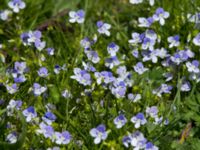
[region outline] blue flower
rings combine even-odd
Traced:
[[[12,73],[12,74],[14,78],[14,82],[17,83],[21,83],[26,81],[26,79],[24,75],[23,74],[19,75],[21,74],[16,74]]]
[[[150,50],[148,51],[144,51],[143,53],[144,57],[143,55],[143,61],[145,62],[150,60],[154,63],[157,63],[158,59],[157,57],[159,56],[159,51],[157,50]]]
[[[187,92],[191,90],[191,86],[189,82],[187,81],[183,81],[181,85],[181,86],[180,90],[183,91]]]
[[[120,63],[117,57],[118,56],[115,56],[105,59],[105,66],[111,69],[115,66],[119,65]]]
[[[71,78],[77,80],[79,83],[85,85],[83,86],[90,85],[91,85],[92,82],[90,74],[85,70],[81,70],[80,68],[74,68],[74,74],[76,75],[71,76]]]
[[[138,113],[137,115],[132,117],[131,120],[131,122],[135,124],[135,128],[137,129],[138,128],[142,125],[146,124],[147,121],[143,113]]]
[[[158,110],[157,106],[150,106],[152,107],[148,107],[147,106],[146,111],[147,116],[149,116],[153,118],[157,118],[158,116]]]
[[[45,45],[45,44],[43,41],[41,44],[41,41],[42,33],[38,30],[34,31],[32,31],[26,32],[21,34],[21,39],[22,41],[25,46],[27,45],[36,44],[34,45],[38,47],[35,48],[41,49],[41,48],[43,49]]]
[[[26,117],[26,121],[29,122],[34,118],[35,118],[37,117],[37,113],[34,108],[35,107],[31,106],[29,107],[22,112],[25,117]]]
[[[88,50],[90,51],[85,51],[86,54],[89,60],[90,60],[94,63],[98,63],[100,61],[100,57],[99,57],[97,52],[96,51]]]
[[[48,70],[44,67],[42,67],[37,71],[39,76],[42,77],[47,77],[48,75]]]
[[[128,148],[130,143],[131,143],[131,138],[128,136],[124,136],[122,140],[123,144],[126,148]]]
[[[67,89],[62,92],[62,96],[65,98],[71,98],[72,96],[73,95],[69,92],[71,91],[68,91]]]
[[[155,51],[157,52],[157,56],[161,58],[162,59],[163,59],[170,56],[165,48],[160,48],[162,49],[156,49]]]
[[[97,22],[98,32],[101,34],[106,34],[104,35],[110,36],[110,31],[109,30],[111,27],[111,25],[107,23],[102,22],[104,21],[99,21]]]
[[[115,127],[119,129],[120,128],[121,128],[126,124],[127,120],[125,116],[121,114],[122,115],[117,116],[114,120],[114,124],[117,126]]]
[[[132,51],[132,55],[136,58],[140,57],[139,56],[139,51],[136,49]]]
[[[101,124],[99,125],[95,128],[93,128],[90,130],[90,134],[93,138],[94,136],[94,142],[95,144],[99,144],[101,141],[106,139],[108,135],[108,133],[107,133],[105,125]]]
[[[112,56],[116,56],[116,54],[119,50],[119,46],[117,45],[113,42],[109,44],[107,48],[107,50],[111,57]]]
[[[198,33],[193,39],[193,43],[197,46],[200,46],[200,33]]]
[[[152,17],[147,18],[141,17],[138,19],[139,25],[137,26],[142,27],[150,27],[154,21]]]
[[[80,41],[80,43],[81,47],[85,49],[86,50],[87,50],[92,46],[93,42],[87,37],[86,37]]]
[[[15,69],[16,73],[21,74],[25,73],[27,68],[26,66],[26,62],[15,62],[14,67],[14,71]]]
[[[40,129],[37,129],[36,132],[44,135],[45,138],[49,138],[53,140],[54,132],[55,134],[53,127],[49,125],[44,124],[46,123],[41,122],[39,126],[40,126]]]
[[[96,70],[96,69],[92,64],[88,62],[89,63],[82,62],[82,64],[85,70],[90,71],[88,72],[92,71],[90,72],[95,72]]]
[[[54,53],[55,49],[53,48],[47,48],[46,50],[49,56],[50,54],[51,56],[55,54]]]
[[[8,10],[2,10],[4,11],[0,11],[0,19],[4,21],[8,20],[10,16],[12,13],[12,11]]]
[[[179,35],[177,35],[173,36],[168,37],[168,39],[167,39],[169,43],[170,43],[169,48],[176,47],[178,47],[180,44],[179,39],[180,39]]]
[[[113,85],[111,86],[110,87],[112,94],[116,96],[118,98],[123,98],[124,97],[126,93],[126,88],[127,90],[126,85],[124,81],[121,81],[117,79],[113,82]]]
[[[126,85],[130,87],[132,86],[133,82],[132,78],[131,80],[132,74],[131,73],[127,71],[126,66],[120,66],[117,68],[117,72],[116,73],[118,74],[118,78],[116,78],[120,81],[126,82],[125,83]]]
[[[172,56],[170,57],[172,62],[173,62],[177,65],[178,65],[183,62],[188,60],[188,59],[192,57],[189,55],[188,56],[188,52],[184,50],[182,50],[177,52]]]
[[[132,32],[132,39],[131,39],[128,41],[129,43],[134,45],[142,42],[142,35],[141,35],[138,33],[134,32],[133,34]]]
[[[51,112],[46,112],[44,116],[42,118],[43,121],[49,125],[51,125],[53,121],[54,122],[56,120],[56,116]]]
[[[17,133],[16,132],[13,132],[9,133],[6,137],[6,141],[7,141],[11,144],[13,144],[17,142]]]
[[[164,11],[164,9],[162,8],[157,8],[157,9],[154,15],[153,14],[153,18],[155,21],[159,21],[160,25],[164,25],[165,23],[165,18],[166,20],[169,16],[169,12]]]
[[[7,107],[6,108],[7,112],[6,110],[8,116],[12,116],[14,112],[15,109],[19,110],[20,109],[22,105],[22,101],[20,100],[15,100],[11,99]]]
[[[39,50],[40,51],[44,49],[46,45],[46,42],[44,41],[36,40],[34,44],[38,51]]]
[[[70,17],[69,22],[71,23],[75,23],[76,22],[80,24],[84,22],[85,20],[84,16],[85,18],[85,11],[83,10],[78,10],[77,12],[73,11],[70,11],[69,14]]]
[[[41,84],[35,83],[33,85],[33,92],[35,96],[38,96],[45,92],[47,89],[48,88],[40,85]]]
[[[161,94],[166,93],[170,94],[172,89],[172,86],[166,84],[162,84],[160,87],[155,90],[153,90],[153,94],[155,94],[160,97],[161,97]]]
[[[38,30],[34,31],[29,31],[28,34],[29,37],[28,40],[29,43],[35,43],[37,41],[41,41],[42,33]]]
[[[134,147],[134,150],[137,150],[145,148],[146,143],[147,141],[143,134],[141,132],[137,131],[133,133],[128,135],[129,136],[124,137],[125,142],[122,143],[127,147],[129,147],[129,144]]]
[[[67,131],[65,131],[61,133],[59,132],[55,132],[56,139],[54,140],[56,140],[55,143],[60,145],[61,144],[65,144],[65,145],[69,143],[71,140],[71,136],[69,132]]]
[[[186,66],[188,70],[188,72],[195,73],[199,73],[200,72],[199,67],[199,61],[197,60],[193,60],[191,64],[191,62],[186,62]]]
[[[128,95],[128,99],[133,102],[136,102],[140,100],[141,98],[141,94],[135,94],[129,93]]]
[[[148,68],[145,68],[141,62],[138,62],[134,67],[135,72],[136,72],[141,75],[142,74],[148,70]]]
[[[18,87],[16,83],[9,85],[7,83],[6,88],[8,92],[8,93],[13,94],[17,92],[19,88]]]
[[[112,73],[113,72],[105,71],[101,71],[103,72],[98,73],[100,72],[95,72],[95,76],[97,80],[97,83],[98,85],[102,83],[102,82],[107,84],[112,82],[116,79],[115,78]]]
[[[142,47],[143,50],[148,50],[146,49],[153,50],[154,48],[155,43],[156,43],[154,39],[151,39],[147,37],[146,36],[143,40]]]
[[[26,6],[26,4],[21,0],[13,0],[9,2],[8,5],[13,11],[13,12],[17,13],[21,10],[19,9],[24,9]]]
[[[158,147],[154,145],[150,142],[146,143],[146,145],[145,150],[158,150]]]

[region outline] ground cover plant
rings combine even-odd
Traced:
[[[200,51],[200,1],[196,0],[63,0],[0,0],[0,137],[0,150],[8,149],[55,150],[75,149],[88,150],[120,150],[124,149],[145,150],[200,150],[200,89],[199,85],[200,77],[199,61]]]

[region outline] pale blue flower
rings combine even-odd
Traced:
[[[91,85],[92,82],[90,74],[85,70],[81,70],[80,68],[74,68],[74,74],[76,75],[71,76],[71,78],[77,80],[79,83],[85,85],[83,86],[90,85]]]
[[[136,58],[140,57],[139,56],[139,51],[136,49],[132,51],[132,55]]]
[[[82,64],[85,70],[91,72],[89,71],[94,72],[96,71],[96,68],[89,62],[86,63],[82,61]]]
[[[86,54],[89,60],[90,60],[94,63],[96,64],[97,63],[100,61],[100,57],[99,57],[97,52],[96,51],[88,50],[90,51],[85,51]]]
[[[50,54],[51,56],[55,54],[54,53],[55,49],[53,48],[47,48],[46,50],[49,56]]]
[[[158,59],[159,58],[157,58],[159,54],[157,50],[150,50],[148,51],[144,51],[143,56],[144,54],[143,58],[143,62],[149,61],[150,59],[153,63],[157,63]]]
[[[193,60],[191,64],[191,62],[186,62],[186,66],[188,70],[188,72],[195,73],[199,73],[200,72],[199,67],[199,61],[197,60]]]
[[[17,142],[17,133],[16,132],[13,132],[9,133],[6,137],[6,141],[7,141],[11,144],[13,144]]]
[[[47,71],[46,67],[42,67],[37,71],[39,76],[42,77],[47,77],[48,75],[48,69]]]
[[[103,71],[101,72],[95,72],[95,76],[97,80],[97,83],[98,85],[102,83],[102,82],[107,84],[112,82],[116,79],[115,78],[112,73],[113,72]]]
[[[138,26],[141,27],[145,27],[149,28],[152,24],[154,21],[152,17],[147,18],[141,17],[139,17],[138,22],[139,22]]]
[[[150,142],[146,143],[146,145],[145,150],[158,150],[158,147],[154,145]]]
[[[169,48],[176,47],[178,47],[180,44],[179,38],[180,39],[179,35],[176,35],[174,36],[167,37],[169,38],[167,39],[169,43],[170,43]]]
[[[138,131],[134,132],[135,133],[129,135],[131,147],[132,145],[134,148],[134,150],[137,150],[144,149],[147,141],[143,134],[141,132]]]
[[[148,70],[148,68],[145,68],[141,62],[138,62],[134,67],[135,72],[136,72],[141,75],[142,74]]]
[[[181,85],[180,90],[186,92],[190,91],[191,90],[191,86],[189,82],[187,81],[183,81],[183,83]]]
[[[51,125],[53,121],[54,122],[56,120],[56,116],[51,112],[46,112],[44,116],[42,118],[43,121],[49,125]]]
[[[168,81],[167,82],[173,79],[173,74],[168,72],[169,73],[164,73],[163,76],[167,79],[164,81]]]
[[[140,100],[141,98],[141,94],[135,94],[129,93],[128,95],[128,99],[133,102],[136,102]]]
[[[128,41],[129,43],[134,45],[142,42],[142,38],[140,34],[136,32],[135,32],[133,33],[132,34],[132,39],[131,39]]]
[[[2,10],[4,11],[0,11],[0,19],[4,21],[8,20],[10,15],[13,13],[9,10]]]
[[[15,62],[14,67],[14,71],[15,69],[16,73],[21,74],[25,73],[27,69],[26,64],[26,62]]]
[[[115,56],[105,59],[105,66],[111,69],[115,66],[117,66],[121,63],[120,62],[117,57],[118,56]]]
[[[6,88],[8,92],[8,93],[13,94],[17,92],[19,88],[15,82],[14,84],[8,85],[7,83]]]
[[[153,118],[157,118],[158,116],[158,110],[157,106],[150,106],[152,107],[148,107],[147,106],[146,111],[147,116],[149,116]]]
[[[39,50],[40,51],[44,49],[46,45],[46,42],[44,41],[36,40],[34,44],[38,51]]]
[[[110,31],[109,30],[111,27],[111,25],[107,23],[102,22],[104,21],[99,21],[97,22],[98,32],[101,34],[106,34],[104,35],[110,36]]]
[[[52,126],[48,125],[44,124],[46,123],[41,122],[39,125],[40,129],[37,129],[36,132],[44,135],[45,138],[48,138],[53,139],[54,134],[54,130]]]
[[[36,112],[34,107],[32,106],[31,106],[26,109],[22,111],[24,112],[22,112],[25,117],[26,117],[26,121],[29,122],[34,118],[38,117],[37,116],[37,112]]]
[[[34,83],[33,86],[33,92],[35,96],[38,96],[45,92],[47,89],[47,88],[48,87],[42,86],[38,83]]]
[[[107,48],[107,50],[111,57],[112,55],[112,57],[115,56],[116,56],[116,54],[119,50],[119,46],[117,45],[113,42],[109,44]]]
[[[137,129],[138,128],[142,125],[146,124],[147,122],[147,121],[143,113],[138,113],[137,115],[132,117],[131,120],[131,122],[135,124],[135,128]]]
[[[114,120],[114,124],[115,124],[117,129],[121,128],[126,124],[127,120],[125,116],[121,114],[122,115],[117,116]]]
[[[193,39],[193,43],[197,46],[200,46],[200,33],[198,33]]]
[[[165,9],[162,8],[157,8],[157,9],[154,15],[153,14],[153,18],[155,21],[159,21],[160,25],[164,25],[165,23],[165,19],[166,19],[170,16],[169,12],[163,10]]]
[[[55,138],[55,143],[61,145],[62,144],[66,145],[70,143],[71,139],[71,134],[67,131],[65,131],[61,133],[59,132],[55,132],[56,140]]]
[[[78,10],[77,12],[73,11],[70,11],[69,14],[70,17],[69,22],[71,23],[75,23],[76,22],[80,24],[84,22],[85,20],[84,16],[85,18],[85,11],[83,10]]]
[[[19,9],[24,9],[26,6],[26,4],[21,0],[13,0],[9,2],[8,1],[8,5],[13,11],[13,12],[17,13],[21,10]]]
[[[156,42],[154,39],[151,39],[146,37],[143,39],[142,48],[144,50],[148,50],[146,49],[153,50],[154,48],[154,46]]]
[[[172,86],[165,84],[161,84],[161,86],[155,90],[153,90],[153,94],[155,94],[160,97],[161,97],[163,93],[167,93],[170,94],[172,89]]]
[[[95,144],[99,144],[101,141],[106,139],[108,135],[108,133],[107,133],[105,125],[101,124],[102,125],[98,125],[97,127],[90,130],[90,134],[93,138],[94,136],[94,142]]]
[[[116,79],[113,83],[112,87],[111,85],[110,87],[112,94],[116,96],[116,98],[123,98],[124,97],[126,93],[126,88],[127,90],[126,85],[124,81],[121,81]]]
[[[22,101],[20,100],[14,100],[12,98],[6,108],[7,112],[6,110],[8,116],[12,116],[14,112],[15,109],[19,110],[20,109],[22,105]]]

